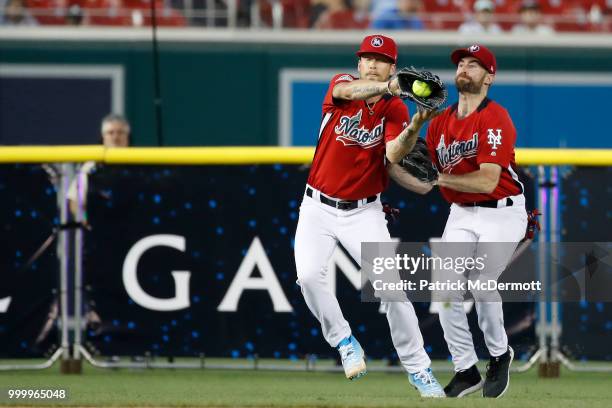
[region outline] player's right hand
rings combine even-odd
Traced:
[[[432,119],[441,114],[444,111],[440,109],[430,110],[417,106],[417,111],[412,117],[409,126],[415,129],[420,129],[425,122]]]

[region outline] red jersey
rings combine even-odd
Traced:
[[[499,104],[489,99],[485,98],[476,111],[461,120],[456,116],[458,104],[449,107],[440,115],[432,120],[427,130],[427,143],[431,156],[439,171],[448,174],[464,174],[479,170],[480,163],[494,163],[500,165],[502,169],[498,185],[491,194],[461,192],[440,186],[441,194],[448,202],[457,203],[463,203],[496,200],[506,197],[521,194],[524,189],[515,171],[515,155],[516,131],[508,112]]]
[[[348,74],[338,74],[331,81],[323,103],[319,137],[307,183],[327,195],[338,199],[349,200],[361,199],[381,193],[388,186],[388,176],[385,166],[385,142],[395,139],[409,122],[408,108],[399,97],[385,95],[369,109],[365,101],[353,101],[334,99],[332,93],[334,86],[343,82],[348,82],[358,79]]]

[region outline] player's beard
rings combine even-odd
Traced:
[[[455,79],[455,83],[457,91],[461,93],[480,94],[484,83],[486,75],[481,78],[481,81],[476,82],[472,79],[466,76],[457,76]],[[459,78],[467,79],[467,81],[459,82]]]

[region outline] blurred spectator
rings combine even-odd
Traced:
[[[363,29],[368,27],[369,22],[366,10],[361,9],[355,10],[351,1],[352,0],[322,0],[325,8],[314,23],[313,27],[317,29]]]
[[[90,229],[87,216],[87,199],[89,187],[89,175],[96,170],[96,162],[88,161],[77,167],[76,175],[71,181],[67,193],[68,206],[73,220],[82,224],[86,229]],[[101,141],[106,148],[129,146],[130,124],[122,115],[110,114],[101,119]],[[59,302],[57,296],[51,305],[45,324],[35,340],[36,345],[41,344],[49,335],[52,329],[56,326],[59,313]],[[95,309],[96,305],[95,301],[88,299],[85,303],[83,319],[86,323],[87,330],[101,330],[102,320]],[[44,164],[43,168],[48,172],[54,185],[58,189],[62,188],[59,182],[58,174],[62,171],[57,166]],[[82,210],[81,218],[77,219],[77,215],[80,201]],[[84,290],[84,297],[91,292],[91,288],[86,286]],[[81,183],[81,191],[80,200],[77,185],[79,178]],[[69,229],[71,235],[69,239],[74,243],[73,229]],[[105,197],[101,192],[96,192],[100,198]]]
[[[599,27],[602,31],[608,31],[606,32],[612,31],[612,0],[607,0],[603,9],[602,14],[602,22]]]
[[[109,114],[102,119],[101,124],[101,141],[105,148],[124,147],[128,147],[130,143],[130,125],[126,118],[118,114]],[[81,177],[82,185],[82,203],[85,215],[86,213],[86,201],[88,186],[87,175],[95,170],[96,162],[84,162],[77,173],[77,177]],[[69,202],[69,208],[73,215],[77,214],[78,204],[78,198],[77,183],[75,178],[70,184],[67,195]]]
[[[0,16],[0,25],[15,26],[35,26],[37,23],[28,10],[23,0],[7,0],[2,9],[2,13]]]
[[[376,18],[382,13],[393,9],[397,7],[397,0],[371,0],[371,4],[369,8],[371,11],[372,18]]]
[[[371,23],[370,27],[374,29],[396,29],[419,30],[424,30],[424,24],[418,14],[418,13],[422,11],[423,5],[421,0],[396,0],[396,6],[392,9],[383,12],[376,17],[374,19]]]
[[[539,2],[535,0],[524,0],[521,5],[519,10],[521,22],[515,25],[512,29],[512,33],[521,33],[519,34],[528,33],[550,35],[554,33],[553,27],[543,22],[541,10]]]
[[[72,4],[68,9],[66,15],[66,24],[68,25],[77,26],[82,25],[83,21],[83,11],[80,5],[76,4]]]
[[[152,26],[151,1],[149,0],[120,0],[121,8],[126,9],[131,14],[133,26]],[[157,26],[164,27],[182,27],[187,25],[186,20],[181,13],[165,4],[164,0],[154,0]]]
[[[309,27],[314,27],[315,23],[319,20],[320,16],[327,10],[326,0],[311,0],[310,9],[310,20]]]
[[[140,16],[140,26],[143,22],[143,17],[141,13],[140,15],[134,10],[129,10],[124,7],[122,0],[86,0],[84,8],[87,10],[87,24],[103,26],[125,26],[136,25],[134,19],[134,18]]]
[[[36,20],[39,25],[66,25],[66,11],[68,7],[68,0],[24,0],[28,8]]]
[[[250,26],[254,28],[265,26],[270,27],[298,28],[305,29],[311,27],[319,13],[325,10],[325,5],[321,2],[316,2],[312,0],[244,0],[239,3],[237,26]],[[319,12],[313,17],[312,11],[315,7]]]
[[[126,118],[118,114],[109,114],[102,119],[101,124],[101,141],[105,147],[125,147],[129,146],[131,129],[129,123]]]
[[[462,34],[481,34],[485,33],[492,34],[498,34],[502,32],[502,30],[500,26],[494,22],[494,15],[495,5],[492,0],[477,0],[474,4],[473,8],[474,12],[474,16],[470,20],[463,23],[459,28],[459,32]]]

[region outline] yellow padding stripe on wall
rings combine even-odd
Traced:
[[[96,161],[111,164],[119,164],[194,165],[237,165],[260,164],[307,164],[311,162],[314,152],[313,147],[151,147],[107,148],[100,146],[0,146],[0,163],[35,163]],[[590,166],[612,166],[612,149],[551,149],[521,148],[516,151],[517,163],[521,165],[567,165]]]

